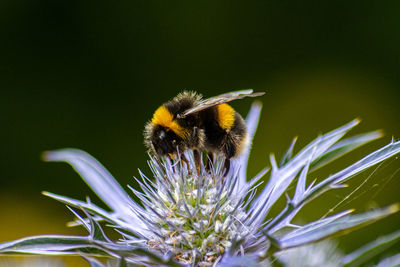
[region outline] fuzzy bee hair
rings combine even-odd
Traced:
[[[178,150],[182,152],[188,149],[199,150],[203,150],[209,153],[222,153],[228,160],[238,156],[247,145],[247,132],[245,123],[241,115],[234,110],[231,106],[225,103],[237,99],[260,96],[265,93],[253,93],[252,90],[244,90],[225,94],[203,100],[201,95],[195,92],[187,91],[182,92],[172,99],[162,105],[154,112],[153,117],[146,125],[144,133],[145,139],[145,144],[150,153],[157,155],[168,155],[172,158]]]

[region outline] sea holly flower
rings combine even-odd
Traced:
[[[364,213],[353,214],[351,209],[301,225],[293,225],[292,220],[306,204],[326,191],[342,188],[345,182],[357,174],[395,155],[400,152],[400,142],[394,141],[347,167],[318,182],[307,180],[308,174],[360,146],[380,137],[380,132],[375,131],[344,139],[344,135],[360,122],[356,119],[342,127],[320,136],[293,156],[295,139],[279,164],[271,155],[271,170],[265,168],[250,180],[246,175],[250,147],[238,158],[232,161],[229,172],[225,173],[223,156],[216,155],[211,167],[205,167],[204,162],[197,171],[192,150],[184,151],[185,160],[150,157],[149,162],[152,178],[139,171],[140,190],[130,187],[129,195],[96,159],[84,152],[76,149],[67,149],[45,152],[46,161],[62,161],[70,164],[108,207],[108,210],[91,203],[90,199],[82,201],[46,192],[44,194],[66,204],[78,219],[70,225],[80,225],[88,230],[89,236],[61,236],[57,235],[35,236],[0,244],[0,253],[27,253],[51,255],[74,254],[82,255],[94,266],[105,266],[109,264],[151,266],[263,266],[277,262],[290,265],[290,258],[316,249],[315,242],[346,232],[373,222],[398,211],[398,205],[368,211]],[[255,103],[246,119],[250,140],[254,136],[262,105]],[[364,253],[355,253],[339,257],[338,265],[351,264],[361,259]],[[284,194],[287,200],[286,206],[275,216],[270,216],[270,210]],[[381,249],[383,243],[398,241],[400,235],[393,235],[368,247]],[[114,229],[121,237],[117,240],[112,240],[106,236],[103,227]],[[131,193],[141,200],[139,204],[131,198]],[[291,185],[295,187],[294,193],[289,194],[288,189]],[[400,258],[393,255],[392,262]]]

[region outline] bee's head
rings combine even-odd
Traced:
[[[159,155],[166,155],[175,153],[177,151],[177,147],[182,141],[180,137],[172,130],[166,127],[159,125],[153,125],[152,130],[149,134],[151,135],[147,137],[146,145],[154,152]]]
[[[190,135],[191,129],[186,126],[182,125],[176,120],[174,114],[166,106],[162,105],[154,112],[152,120],[146,125],[145,134],[145,143],[149,150],[154,153],[158,155],[162,155],[173,154],[177,151],[178,146],[180,151],[184,151],[187,146],[185,146],[185,141]]]

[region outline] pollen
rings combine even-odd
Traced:
[[[218,123],[221,128],[226,130],[230,130],[232,127],[234,123],[234,109],[230,106],[227,104],[221,104],[217,106],[218,118]]]
[[[157,125],[160,125],[171,130],[181,138],[185,138],[189,133],[188,129],[186,129],[179,125],[174,119],[173,115],[166,107],[162,105],[157,109],[153,115],[151,122]]]

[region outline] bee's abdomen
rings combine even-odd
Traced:
[[[217,106],[216,105],[217,119],[218,123],[221,128],[228,131],[233,127],[235,120],[235,112],[233,108],[230,105],[226,104],[221,104]]]
[[[223,104],[207,110],[203,112],[202,120],[203,120],[206,139],[205,148],[210,152],[221,152],[229,159],[238,156],[242,151],[246,142],[246,127],[243,118],[228,105],[227,104]]]

